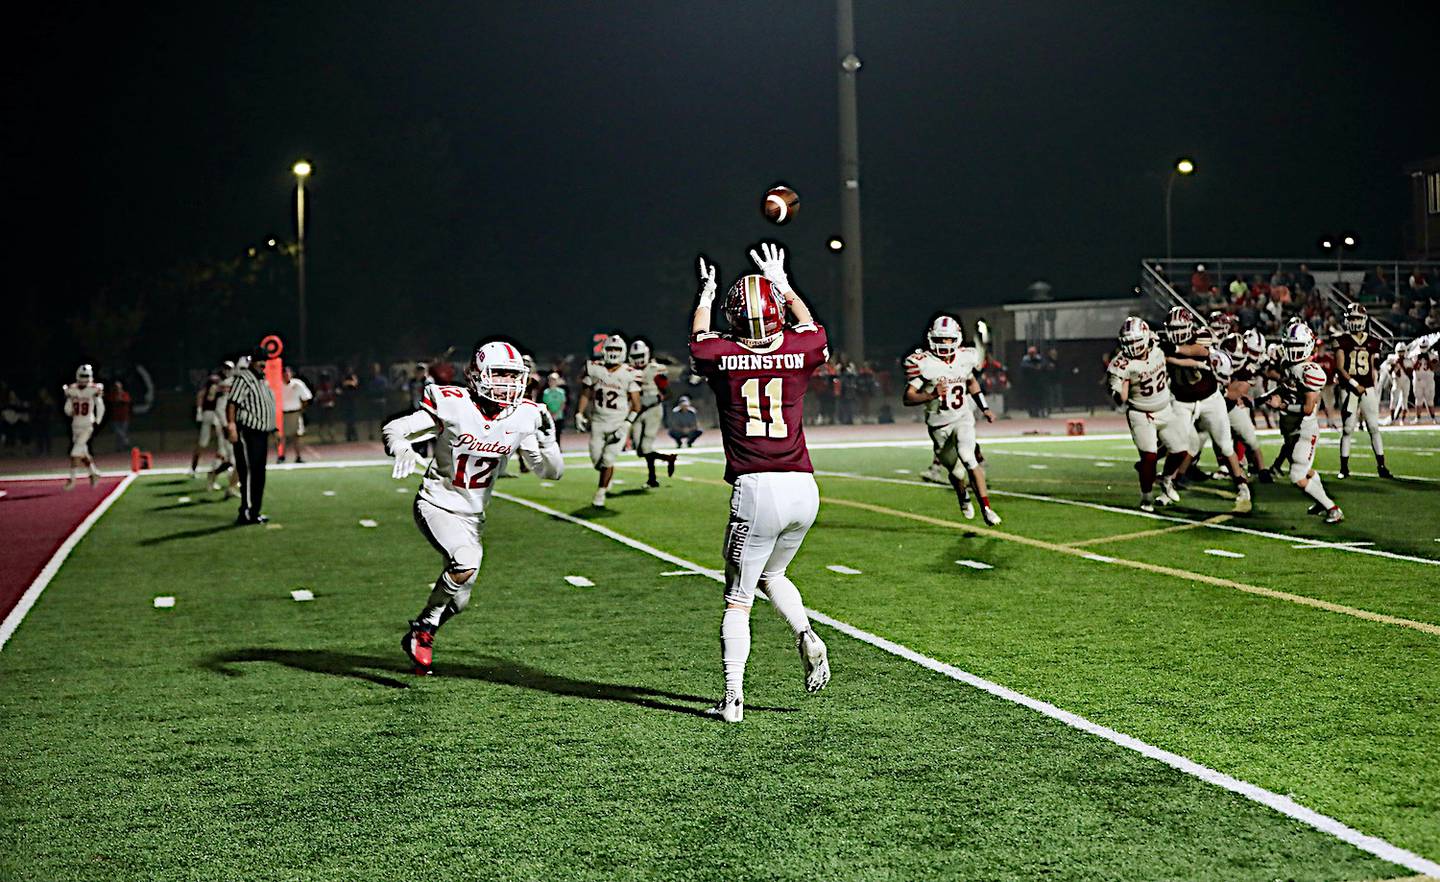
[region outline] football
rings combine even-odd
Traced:
[[[765,216],[775,224],[785,224],[797,214],[799,209],[799,195],[792,189],[783,185],[776,185],[766,192],[762,205]]]

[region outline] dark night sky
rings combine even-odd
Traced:
[[[310,233],[313,351],[333,355],[467,343],[483,333],[508,332],[542,351],[576,350],[593,329],[620,326],[673,347],[685,334],[697,250],[714,256],[730,279],[745,269],[744,248],[770,231],[756,208],[763,188],[782,178],[802,192],[803,213],[778,236],[791,250],[795,281],[831,316],[837,266],[823,242],[838,225],[834,23],[831,2],[474,3],[198,4],[78,13],[56,10],[16,31],[31,53],[11,56],[7,75],[6,196],[25,233],[10,240],[20,328],[64,351],[68,318],[107,289],[120,301],[181,260],[234,255],[271,233],[291,237],[289,163],[303,154],[315,162]],[[1395,10],[1310,3],[952,3],[856,1],[868,316],[875,350],[898,351],[936,307],[1020,298],[1027,283],[1043,277],[1061,294],[1115,294],[1134,284],[1138,258],[1163,251],[1163,179],[1174,156],[1193,154],[1201,170],[1175,189],[1177,254],[1310,255],[1322,230],[1358,230],[1364,257],[1398,257],[1407,202],[1403,162],[1440,152],[1433,90],[1439,58],[1420,23]],[[289,332],[292,306],[276,298],[253,306],[257,317]],[[153,334],[134,357],[159,361]],[[149,314],[176,309],[149,296]]]

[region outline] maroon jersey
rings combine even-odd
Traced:
[[[1196,402],[1204,400],[1218,391],[1218,381],[1205,356],[1179,356],[1193,359],[1208,365],[1202,368],[1181,367],[1174,365],[1168,365],[1172,394],[1177,401],[1186,402]],[[1207,330],[1196,334],[1193,344],[1211,347],[1216,344]],[[1162,340],[1159,347],[1167,357],[1177,357],[1177,345],[1167,340]]]
[[[828,360],[827,333],[817,323],[786,328],[778,342],[762,350],[752,350],[731,337],[708,332],[695,335],[689,346],[695,372],[706,378],[715,395],[727,463],[725,479],[732,483],[738,475],[763,472],[813,472],[803,433],[804,398],[812,373]]]
[[[1381,345],[1378,340],[1367,333],[1356,335],[1347,333],[1339,336],[1334,345],[1338,364],[1363,390],[1375,386],[1379,365],[1383,360],[1380,353]]]

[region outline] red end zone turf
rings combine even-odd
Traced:
[[[65,492],[61,489],[64,483],[62,479],[48,480],[0,481],[0,489],[6,492],[0,499],[0,537],[4,550],[0,557],[0,622],[7,618],[19,600],[58,549],[87,516],[111,494],[122,480],[123,476],[105,476],[94,489],[83,476],[73,491]]]

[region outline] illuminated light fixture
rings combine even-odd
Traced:
[[[312,172],[312,167],[309,161],[303,159],[296,162],[292,168],[292,172],[298,177],[303,178],[309,176]]]
[[[1187,175],[1192,174],[1195,170],[1195,164],[1192,159],[1182,157],[1176,161],[1175,167],[1175,171],[1182,175]]]
[[[842,250],[844,246],[843,240],[837,236],[832,236],[827,243],[827,247],[833,252],[838,252]]]

